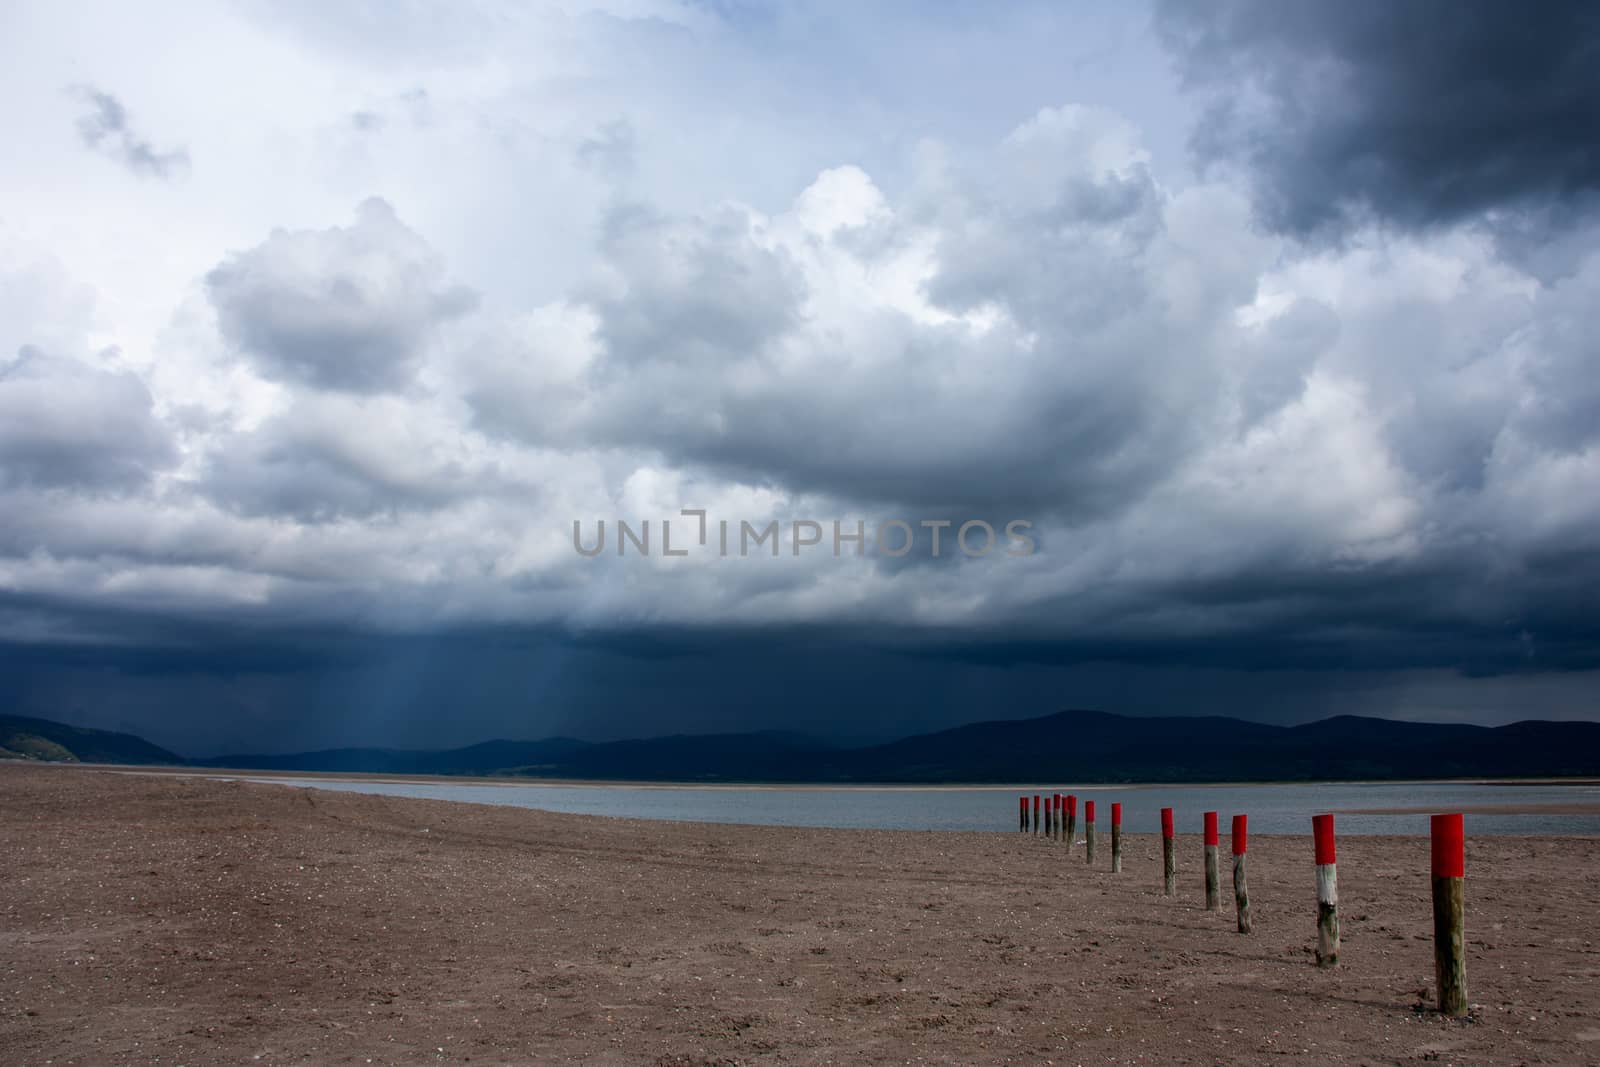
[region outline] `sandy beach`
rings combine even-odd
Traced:
[[[1083,851],[1016,834],[848,831],[652,822],[80,768],[0,765],[0,1057],[6,1064],[425,1063],[1192,1063],[1575,1063],[1600,1061],[1600,960],[1593,923],[1600,839],[1487,837],[1468,840],[1467,919],[1470,1020],[1449,1022],[1431,1012],[1433,975],[1426,839],[1354,836],[1340,841],[1339,869],[1344,946],[1338,970],[1314,968],[1315,911],[1309,838],[1252,837],[1253,936],[1237,935],[1228,894],[1221,914],[1203,910],[1198,838],[1180,838],[1180,893],[1162,896],[1158,839],[1129,834],[1123,874],[1112,876],[1104,825],[1095,869],[1085,868]]]

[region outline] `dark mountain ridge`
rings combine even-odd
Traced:
[[[0,757],[62,762],[81,762],[135,764],[165,764],[180,765],[186,762],[182,757],[132,734],[73,726],[49,720],[22,716],[0,715]]]
[[[1346,715],[1288,728],[1222,717],[1132,717],[1075,709],[1037,718],[980,722],[876,745],[844,747],[781,731],[671,736],[596,743],[561,737],[530,741],[495,740],[449,750],[349,748],[276,755],[234,755],[187,761],[130,735],[77,729],[43,721],[0,717],[0,723],[34,723],[33,735],[55,740],[84,761],[179,763],[212,768],[419,775],[495,775],[550,779],[698,782],[852,783],[1152,782],[1358,780],[1366,779],[1600,776],[1600,722],[1525,721],[1497,727],[1409,722]]]

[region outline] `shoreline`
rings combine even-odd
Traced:
[[[774,792],[804,791],[951,792],[1036,791],[1055,788],[1044,786],[867,786],[817,786],[654,783],[627,781],[578,781],[514,780],[460,776],[404,776],[332,772],[192,772],[182,768],[143,768],[114,765],[72,764],[41,764],[115,773],[223,782],[245,781],[296,788],[318,789],[317,783],[441,786],[483,786],[576,789],[704,790]],[[1599,799],[1592,801],[1499,804],[1477,803],[1451,805],[1451,809],[1469,815],[1510,816],[1567,815],[1600,815]],[[1145,789],[1302,787],[1381,784],[1369,782],[1314,782],[1199,783],[1105,786],[1090,784],[1096,793]],[[1506,785],[1583,786],[1600,784],[1587,779],[1543,779],[1534,781],[1457,779],[1382,782],[1386,785]],[[1438,812],[1436,807],[1412,805],[1329,807],[1331,814],[1362,816],[1421,816]],[[652,821],[705,823],[709,825],[784,826],[813,829],[831,828],[806,824],[747,822],[604,813],[565,813],[597,818],[645,819]],[[449,803],[496,806],[493,802],[457,797],[424,798]],[[1542,832],[1540,836],[1586,838],[1599,834]],[[970,832],[958,829],[918,829],[902,827],[906,832]],[[1384,835],[1358,835],[1416,837],[1425,835],[1385,831]],[[1257,830],[1253,836],[1298,836]],[[988,832],[1009,832],[1000,828]]]
[[[86,763],[51,763],[23,760],[16,763],[127,773],[181,776],[215,779],[315,779],[386,782],[398,784],[446,784],[566,788],[767,791],[975,792],[1060,790],[1061,783],[999,782],[995,783],[739,782],[708,782],[619,779],[571,779],[510,776],[401,774],[372,772],[273,770]],[[1246,781],[1141,782],[1131,783],[1068,782],[1071,787],[1108,791],[1151,789],[1349,786],[1454,785],[1530,787],[1549,786],[1600,786],[1600,779],[1582,776],[1529,778],[1269,779]]]

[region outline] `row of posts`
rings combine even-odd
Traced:
[[[1431,817],[1431,863],[1436,975],[1439,1010],[1450,1017],[1467,1014],[1463,929],[1464,823],[1462,814],[1442,814]],[[1317,903],[1317,964],[1325,968],[1337,965],[1340,945],[1334,815],[1322,814],[1312,817]],[[1069,849],[1076,839],[1078,799],[1074,794],[1033,795],[1031,809],[1027,795],[1020,798],[1019,830],[1067,842]],[[1247,815],[1233,815],[1231,831],[1232,871],[1238,933],[1249,934],[1252,928],[1246,866],[1248,838]],[[1220,909],[1218,812],[1203,813],[1205,909],[1211,912]],[[1161,819],[1164,894],[1171,896],[1176,891],[1177,873],[1174,809],[1162,808]],[[1122,804],[1111,804],[1111,871],[1122,872]],[[1096,805],[1092,799],[1084,802],[1085,861],[1092,866],[1095,856]]]

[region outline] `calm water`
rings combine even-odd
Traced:
[[[1505,786],[1474,784],[1308,784],[1244,786],[1068,786],[989,788],[723,788],[517,784],[402,783],[285,777],[265,779],[285,784],[395,796],[506,805],[558,812],[672,820],[847,828],[1016,831],[1019,794],[1074,792],[1082,800],[1096,799],[1098,829],[1109,833],[1111,802],[1123,803],[1124,827],[1128,832],[1157,832],[1161,807],[1176,809],[1179,833],[1200,832],[1202,811],[1218,810],[1225,835],[1233,813],[1247,814],[1254,833],[1309,833],[1312,814],[1353,809],[1415,807],[1442,812],[1487,805],[1600,804],[1600,785]],[[1600,835],[1600,814],[1467,814],[1472,833],[1548,833]],[[1338,815],[1340,834],[1427,834],[1427,815]]]

